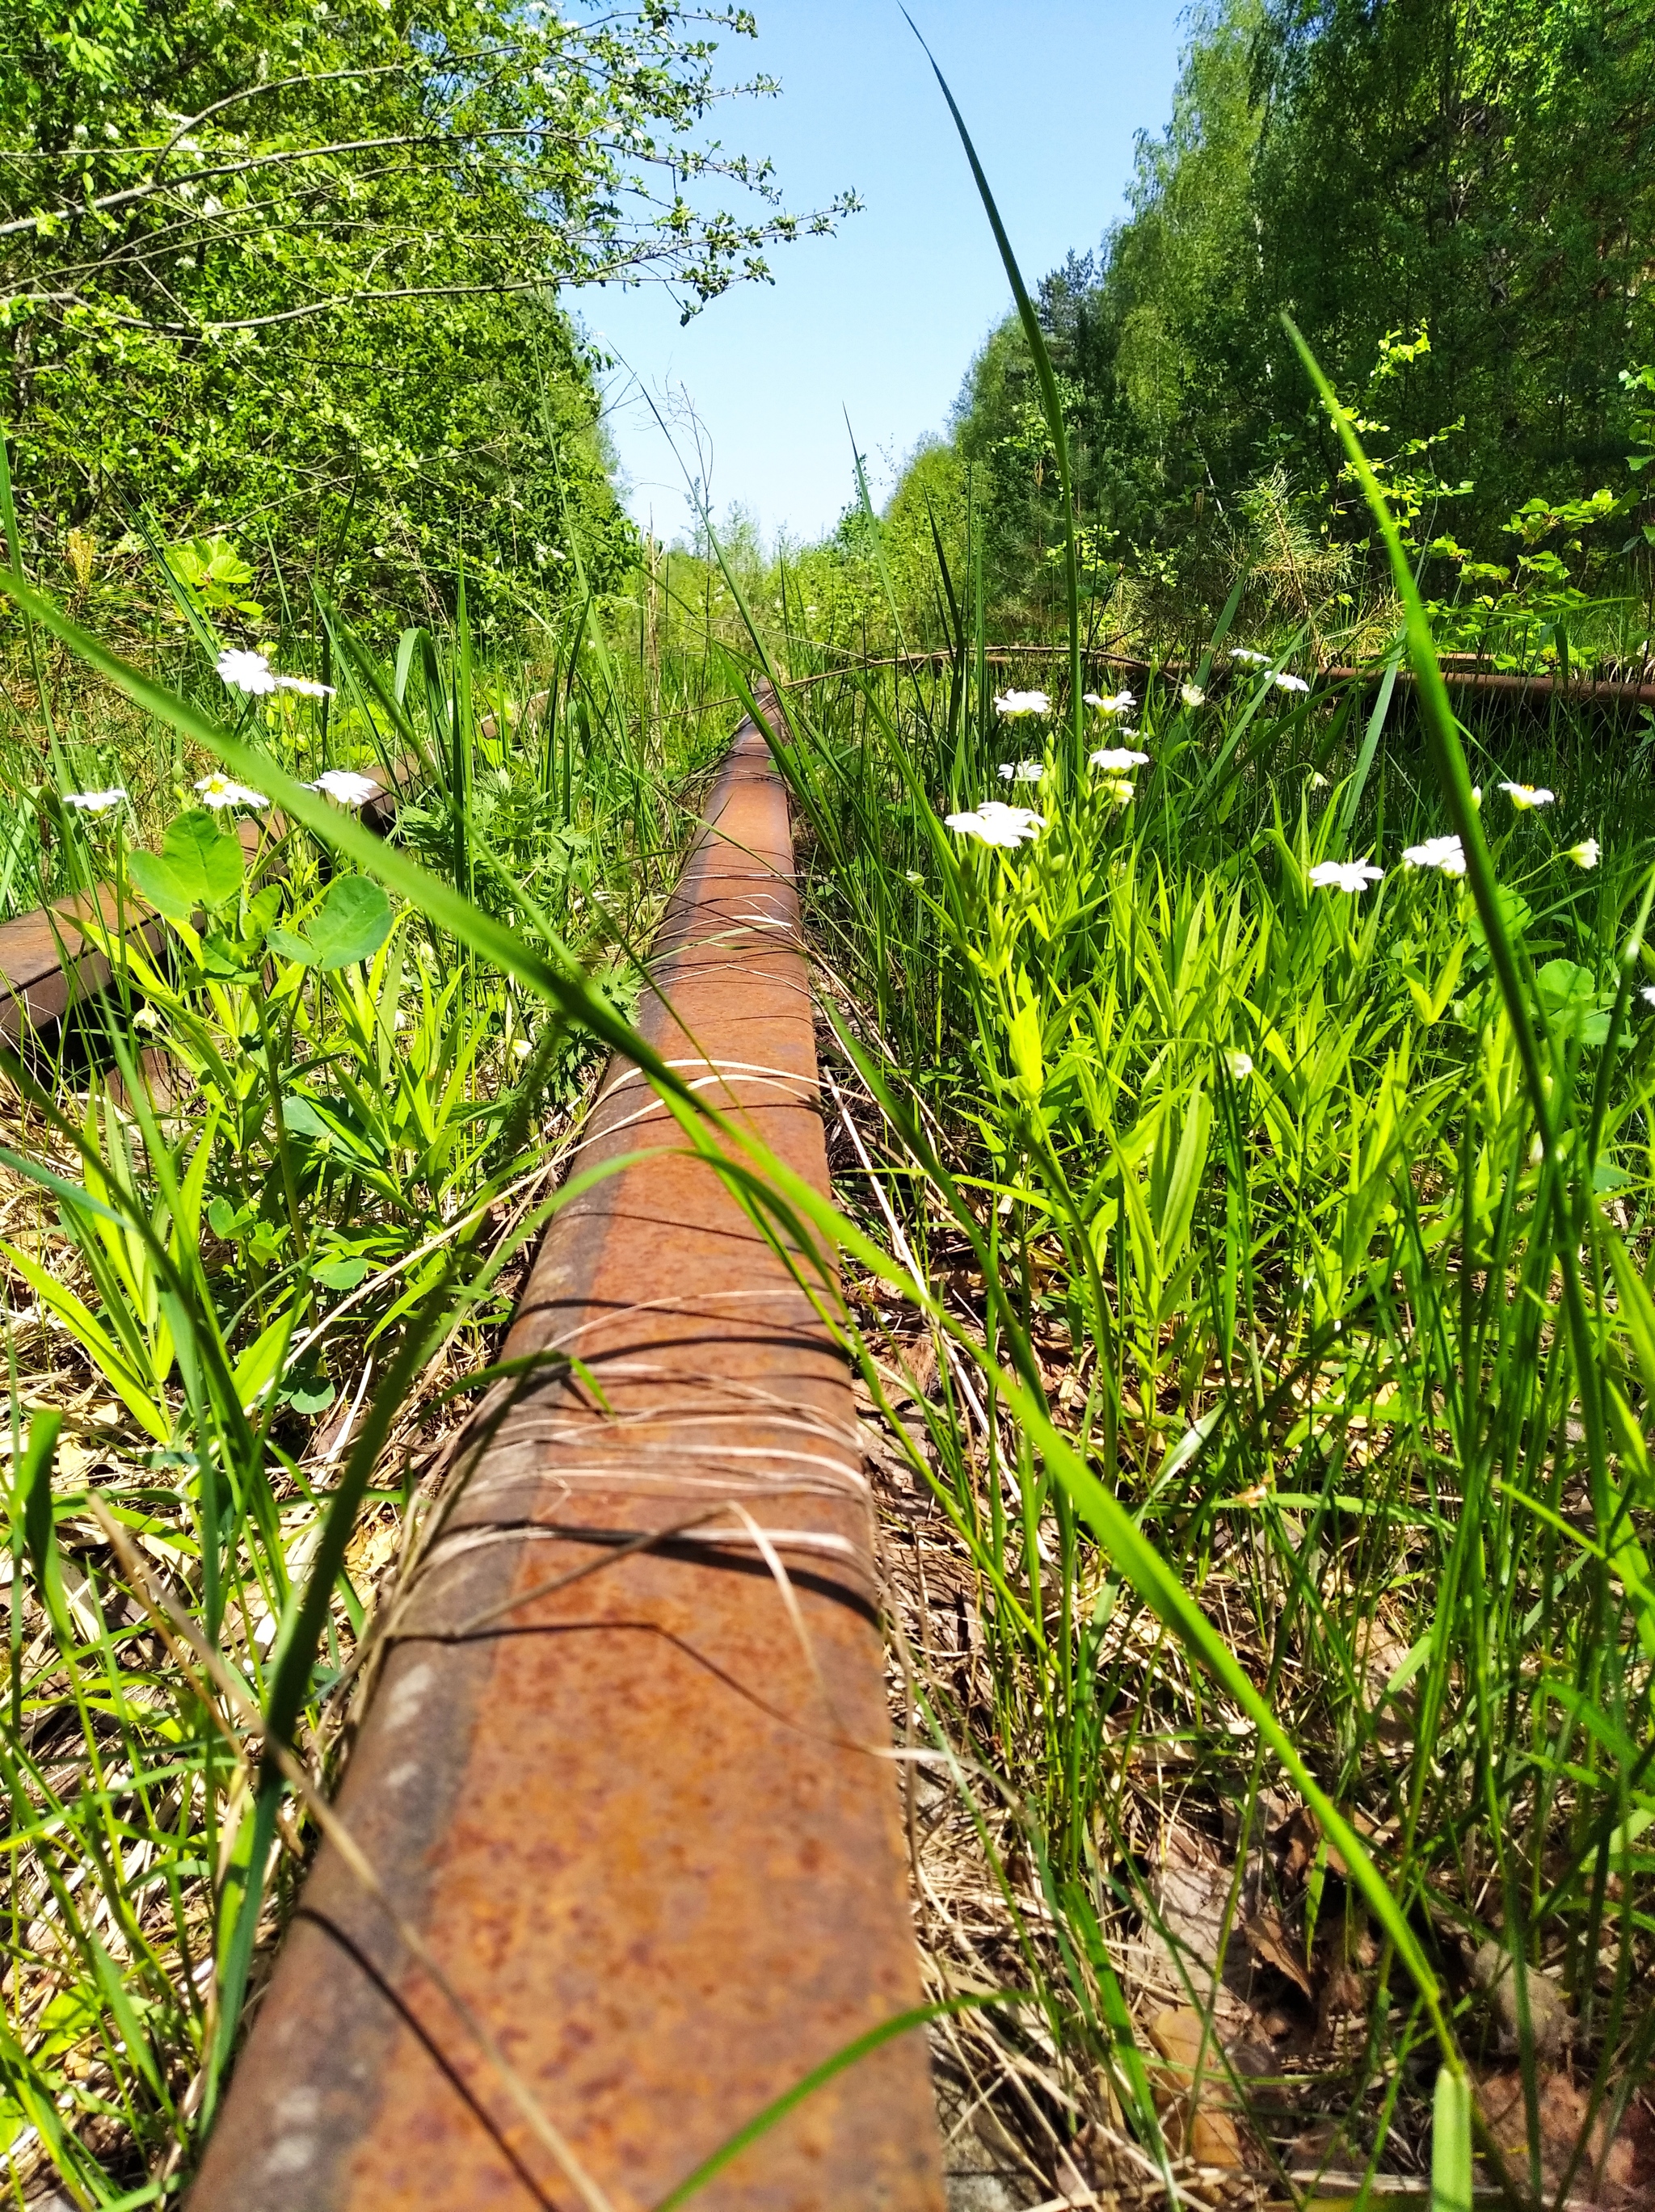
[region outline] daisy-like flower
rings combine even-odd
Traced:
[[[264,653],[227,647],[221,651],[215,667],[224,684],[249,696],[270,696],[278,688],[277,679]]]
[[[239,806],[262,808],[271,804],[266,796],[234,781],[218,771],[198,780],[195,787],[205,806],[214,811]]]
[[[380,787],[372,778],[351,770],[332,769],[324,772],[313,782],[302,787],[318,792],[346,807],[359,808],[380,795]]]
[[[1506,781],[1501,782],[1499,787],[1505,792],[1518,810],[1526,811],[1555,803],[1555,793],[1549,788]]]
[[[1273,680],[1275,687],[1284,691],[1295,694],[1307,694],[1311,687],[1307,681],[1285,672],[1277,674]]]
[[[1039,689],[1023,691],[1010,689],[1006,694],[996,696],[995,702],[996,710],[1002,717],[1012,720],[1031,717],[1042,717],[1050,714],[1051,702],[1048,695]]]
[[[999,764],[998,773],[1001,780],[1020,783],[1038,783],[1044,773],[1043,763],[1036,761],[1024,761],[1014,763],[1007,763]]]
[[[1646,985],[1640,988],[1639,995],[1647,1004],[1655,1006],[1655,986]]]
[[[1244,1080],[1254,1072],[1254,1063],[1250,1054],[1241,1049],[1229,1049],[1225,1052],[1224,1057],[1226,1069],[1232,1079],[1237,1081]]]
[[[88,814],[100,815],[110,811],[126,799],[128,793],[124,787],[114,787],[105,789],[64,794],[63,803],[68,806]]]
[[[1088,756],[1090,765],[1107,772],[1118,773],[1147,764],[1148,756],[1143,751],[1126,747],[1110,747],[1096,750]]]
[[[1046,825],[1044,817],[1028,810],[1010,806],[998,801],[984,800],[977,810],[945,817],[945,826],[959,833],[968,835],[991,847],[1013,849],[1034,838]]]
[[[264,696],[283,690],[313,698],[332,697],[335,689],[310,678],[278,673],[271,669],[265,655],[261,652],[228,647],[222,650],[216,664],[216,672],[226,684],[249,696]]]
[[[1197,708],[1205,703],[1207,695],[1200,686],[1193,683],[1185,683],[1181,686],[1180,697],[1184,707],[1190,709]]]
[[[1412,869],[1427,868],[1437,870],[1447,877],[1462,878],[1466,874],[1466,862],[1460,837],[1457,835],[1445,835],[1431,838],[1418,845],[1404,849],[1402,856],[1404,865]]]
[[[1269,666],[1270,658],[1269,654],[1245,647],[1232,647],[1230,650],[1230,657],[1232,661],[1251,667]]]
[[[1129,689],[1124,689],[1117,693],[1107,696],[1088,693],[1083,695],[1083,702],[1102,714],[1110,715],[1123,714],[1130,710],[1136,702],[1135,694]]]
[[[1595,838],[1588,838],[1567,849],[1566,856],[1584,870],[1591,870],[1597,866],[1601,854],[1598,841]]]
[[[1325,860],[1312,866],[1309,872],[1309,882],[1313,887],[1337,890],[1352,895],[1362,892],[1369,883],[1381,879],[1384,871],[1371,862]]]

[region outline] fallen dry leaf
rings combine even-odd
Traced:
[[[1589,2102],[1587,2092],[1560,2069],[1541,2072],[1536,2084],[1540,2159],[1546,2194],[1555,2197],[1568,2172],[1585,2129]],[[1631,2140],[1624,2133],[1606,2148],[1605,2116],[1600,2109],[1569,2191],[1571,2204],[1599,2206],[1623,2212],[1648,2202]],[[1530,2158],[1527,2116],[1521,2068],[1490,2070],[1475,2082],[1477,2104],[1489,2133],[1521,2180],[1527,2177]]]
[[[1306,1997],[1313,2000],[1315,1992],[1299,1942],[1287,1931],[1278,1913],[1266,1910],[1254,1913],[1245,1923],[1244,1936],[1248,1948],[1254,1957],[1272,1966],[1296,1984]]]
[[[1165,2008],[1148,2022],[1149,2039],[1167,2065],[1153,2069],[1153,2081],[1166,2118],[1168,2139],[1201,2166],[1239,2168],[1246,2164],[1234,2100],[1215,2037],[1208,2034],[1202,2015],[1191,2008]]]

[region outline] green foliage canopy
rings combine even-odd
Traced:
[[[1142,569],[1247,533],[1247,489],[1272,483],[1342,508],[1346,537],[1366,533],[1324,418],[1314,408],[1278,319],[1287,307],[1342,394],[1381,402],[1363,434],[1410,482],[1424,533],[1452,528],[1465,553],[1512,561],[1508,517],[1534,496],[1557,512],[1591,498],[1625,463],[1637,410],[1622,372],[1655,354],[1655,322],[1646,282],[1655,222],[1655,0],[1214,0],[1196,10],[1167,128],[1140,138],[1128,214],[1094,254],[1074,256],[1042,287],[1041,313],[1064,386],[1082,520],[1100,548],[1129,553]],[[1010,322],[991,338],[962,393],[955,441],[978,471],[991,560],[1001,592],[1038,609],[1044,551],[1058,528],[1024,347]]]
[[[595,524],[611,514],[585,361],[555,302],[564,286],[666,280],[691,311],[740,278],[764,278],[770,245],[831,226],[839,206],[800,218],[781,207],[768,163],[724,152],[703,128],[722,100],[774,87],[720,82],[715,32],[751,33],[746,10],[647,5],[574,22],[533,0],[0,0],[0,404],[15,428],[18,482],[45,541],[107,514],[152,510],[167,526],[254,521],[288,556],[367,592],[375,565],[480,543],[502,562],[545,564],[556,552],[571,477]]]

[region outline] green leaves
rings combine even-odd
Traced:
[[[1471,2090],[1468,2076],[1456,2066],[1445,2065],[1439,2070],[1433,2104],[1431,2212],[1471,2212],[1473,2196]]]
[[[1606,1039],[1616,993],[1613,986],[1601,991],[1591,970],[1566,958],[1555,958],[1544,963],[1535,975],[1536,988],[1555,1036],[1561,1040],[1579,1041],[1591,1046],[1600,1046]]]
[[[194,809],[177,817],[168,828],[159,855],[136,851],[127,863],[131,879],[145,899],[168,920],[189,927],[200,912],[211,913],[237,897],[246,874],[240,844],[235,836],[221,830],[213,815],[204,809]]]
[[[392,924],[392,909],[383,889],[365,877],[355,875],[333,878],[320,908],[300,934],[279,927],[270,931],[267,940],[271,949],[288,959],[325,970],[335,970],[371,958],[388,938]]]

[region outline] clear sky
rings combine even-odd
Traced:
[[[716,127],[727,147],[772,155],[788,206],[805,210],[854,188],[867,204],[830,240],[805,240],[770,254],[775,284],[738,287],[683,328],[661,287],[575,294],[569,303],[630,369],[609,379],[610,422],[636,518],[668,539],[686,529],[685,478],[636,388],[692,406],[711,453],[710,501],[719,515],[736,501],[754,511],[768,539],[782,526],[806,539],[830,528],[855,489],[845,413],[867,461],[875,500],[891,487],[899,461],[926,433],[942,430],[973,353],[1010,304],[1009,290],[958,138],[924,55],[894,0],[754,0],[760,36],[727,42],[729,76],[766,73],[782,80],[781,98],[723,109]],[[1183,27],[1181,0],[909,0],[960,106],[1030,283],[1074,249],[1092,247],[1123,209],[1137,131],[1159,131],[1167,120]]]

